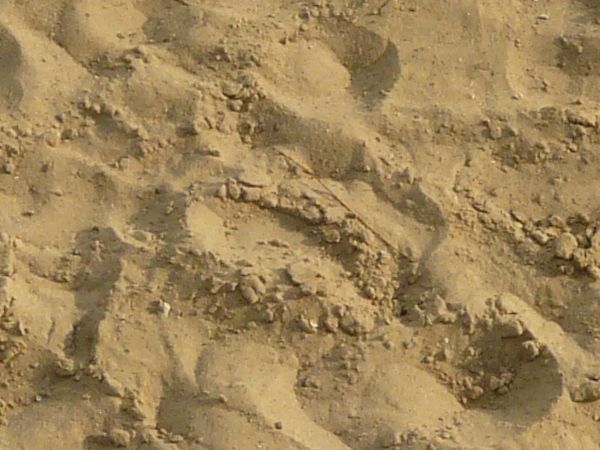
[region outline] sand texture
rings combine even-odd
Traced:
[[[600,450],[600,0],[0,0],[0,450],[252,450]]]

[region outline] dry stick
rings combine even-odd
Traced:
[[[391,1],[392,0],[385,0],[384,2],[377,10],[378,15],[381,15],[383,11],[384,7],[385,9]]]
[[[297,166],[306,174],[313,178],[321,186],[341,205],[348,211],[354,215],[358,221],[378,238],[381,242],[385,244],[388,249],[393,255],[397,259],[400,255],[397,249],[377,231],[372,227],[358,214],[348,205],[341,199],[328,187],[314,174],[312,170],[296,160],[281,150],[276,151],[287,160],[287,162]]]
[[[391,2],[393,0],[385,0],[382,4],[371,13],[366,14],[369,15],[382,15],[383,9],[387,7]]]

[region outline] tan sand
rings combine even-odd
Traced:
[[[600,2],[596,0],[0,0],[0,448],[8,450],[131,449],[161,450],[600,449],[600,41]]]

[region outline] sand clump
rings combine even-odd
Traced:
[[[330,0],[326,1],[130,0],[103,2],[89,0],[3,1],[0,11],[0,449],[290,450],[463,449],[597,449],[600,438],[600,233],[598,147],[600,143],[598,5],[586,0],[483,2]]]

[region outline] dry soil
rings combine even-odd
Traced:
[[[599,449],[600,445],[600,49],[600,0],[0,0],[0,448],[8,450],[131,449],[162,450],[378,450]]]

